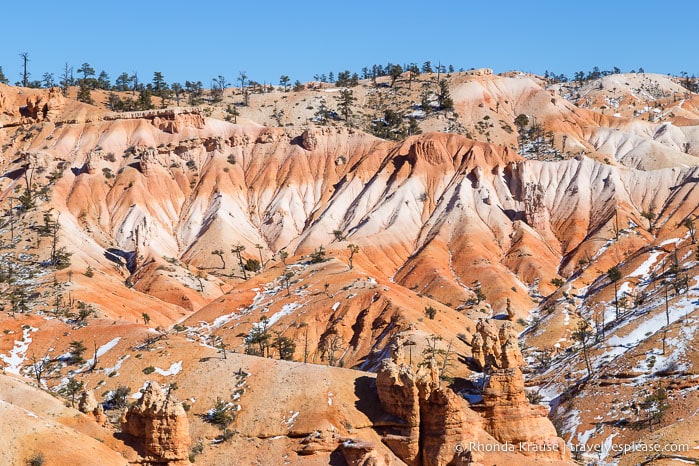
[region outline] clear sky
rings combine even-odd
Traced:
[[[442,1],[320,1],[281,2],[276,0],[216,1],[206,0],[174,1],[124,0],[113,2],[80,0],[61,2],[40,0],[29,2],[12,1],[0,2],[0,65],[11,82],[19,80],[20,52],[29,52],[31,79],[39,79],[46,70],[59,75],[66,61],[76,70],[83,61],[108,72],[113,81],[119,73],[137,71],[142,82],[151,80],[154,71],[162,71],[167,81],[201,80],[208,88],[212,78],[220,74],[233,82],[243,69],[252,80],[277,84],[282,73],[305,82],[315,75],[347,69],[359,72],[363,66],[374,64],[421,62],[453,64],[455,68],[488,67],[500,72],[514,69],[542,74],[546,70],[572,75],[577,70],[620,68],[624,71],[643,67],[646,72],[699,74],[698,34],[699,0],[511,1],[478,0]]]

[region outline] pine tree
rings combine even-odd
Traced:
[[[389,69],[389,74],[391,78],[391,87],[394,87],[396,80],[400,77],[403,72],[402,66],[398,65],[391,65]]]
[[[619,318],[619,310],[617,282],[623,277],[620,270],[616,265],[607,270],[607,275],[610,280],[614,285],[614,292],[615,300],[614,298],[615,308],[615,317],[617,321]]]
[[[340,113],[348,124],[353,113],[352,110],[352,105],[356,100],[351,89],[344,89],[340,91],[338,99],[338,109]]]
[[[225,87],[226,89],[227,83],[225,77],[219,74],[218,77],[213,79],[211,89],[210,95],[213,102],[218,102],[222,101],[224,93]]]
[[[111,84],[109,76],[105,71],[101,71],[97,79],[96,86],[99,89],[104,90],[108,90],[111,88]]]
[[[154,95],[162,97],[165,90],[167,90],[168,86],[163,76],[162,72],[156,71],[154,74],[152,82],[153,94]]]
[[[120,91],[128,91],[130,87],[131,78],[127,72],[123,72],[116,78],[114,89]]]
[[[449,110],[453,109],[453,101],[449,94],[448,84],[446,80],[441,80],[439,83],[439,91],[437,95],[438,102],[440,109],[445,110]]]
[[[280,78],[279,83],[281,87],[282,87],[284,92],[288,92],[288,88],[289,86],[290,80],[289,76],[285,75],[282,75]]]
[[[9,81],[4,74],[1,65],[0,67],[0,83],[4,84],[8,84],[9,82]]]
[[[93,104],[93,99],[92,99],[89,85],[83,80],[81,80],[77,96],[77,100],[89,104]]]
[[[42,75],[43,86],[46,88],[50,88],[53,87],[55,83],[54,80],[54,74],[49,72],[47,72]],[[0,70],[0,83],[2,78],[1,74],[2,72],[0,68]]]
[[[171,85],[171,89],[174,94],[176,102],[176,105],[179,106],[180,104],[180,98],[182,94],[183,90],[182,85],[176,82]]]
[[[151,97],[151,91],[147,89],[140,90],[138,101],[137,99],[136,105],[139,110],[147,110],[153,108]]]
[[[94,76],[95,74],[95,70],[91,66],[89,63],[83,63],[79,69],[77,71],[78,73],[82,73],[83,75],[83,81],[87,81],[88,78]]]

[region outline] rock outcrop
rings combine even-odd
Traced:
[[[390,457],[386,454],[382,454],[378,452],[375,445],[370,442],[360,442],[349,440],[342,443],[340,447],[348,466],[388,466],[392,465]]]
[[[185,127],[201,129],[205,127],[205,120],[199,107],[174,107],[176,108],[146,110],[142,111],[122,112],[115,112],[104,115],[103,119],[109,121],[117,120],[140,119],[149,119],[152,125],[164,132],[172,134],[180,133]]]
[[[94,416],[95,420],[98,424],[104,424],[107,420],[102,405],[98,403],[92,390],[82,391],[79,399],[78,406],[79,411],[85,414]]]
[[[477,438],[475,430],[480,425],[467,418],[464,403],[451,389],[442,386],[435,367],[422,367],[416,374],[410,366],[385,359],[377,374],[376,384],[381,407],[392,417],[376,424],[383,432],[383,442],[403,461],[410,466],[430,466],[463,465],[471,464],[471,452],[461,452],[457,445],[464,445]]]
[[[553,425],[547,417],[548,409],[541,405],[531,405],[526,396],[523,376],[520,368],[524,363],[517,342],[517,337],[510,322],[505,322],[498,332],[494,325],[482,319],[477,323],[477,333],[472,340],[472,344],[481,344],[477,349],[474,345],[474,352],[478,354],[479,361],[484,361],[484,369],[487,379],[482,395],[484,407],[481,411],[484,421],[484,427],[487,432],[500,442],[505,443],[532,445],[531,448],[521,448],[520,451],[525,454],[529,453],[557,459],[568,459],[569,455],[562,439],[558,437]]]
[[[29,97],[26,100],[26,116],[36,121],[55,121],[65,106],[65,99],[59,87],[52,87],[46,93]]]
[[[466,415],[463,404],[463,400],[450,389],[441,385],[436,367],[428,367],[424,366],[417,373],[417,384],[419,391],[421,422],[420,430],[422,462],[422,466],[443,466],[447,465],[464,466],[471,463],[470,452],[461,451],[460,446],[466,445],[477,438],[476,428]]]
[[[140,147],[135,149],[135,157],[138,161],[138,166],[140,172],[147,176],[151,173],[153,167],[159,163],[158,154],[157,150],[152,147]]]
[[[92,390],[82,392],[79,399],[78,406],[79,411],[85,414],[93,413],[94,411],[98,409],[99,405],[94,394]]]
[[[190,443],[189,424],[182,404],[174,399],[170,393],[165,394],[157,384],[149,383],[138,402],[128,409],[122,417],[122,431],[136,438],[142,442],[146,461],[175,463],[187,460]]]
[[[393,419],[385,422],[388,428],[384,434],[383,441],[393,452],[409,465],[418,465],[420,450],[420,409],[419,390],[416,384],[416,375],[410,366],[405,364],[397,364],[391,360],[385,359],[382,364],[377,375],[376,384],[379,398],[382,407]]]

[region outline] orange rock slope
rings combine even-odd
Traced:
[[[164,402],[153,384],[123,425],[134,441],[108,445],[133,461],[183,461],[192,453],[213,464],[224,464],[230,452],[252,442],[260,450],[240,458],[244,465],[272,457],[299,464],[325,464],[335,454],[358,464],[473,464],[511,460],[518,464],[570,461],[566,449],[576,440],[596,441],[589,429],[576,437],[595,417],[566,404],[572,392],[597,394],[603,375],[584,373],[589,365],[604,371],[610,359],[629,370],[640,367],[632,354],[608,349],[636,337],[648,343],[662,324],[662,295],[654,276],[677,284],[664,329],[694,341],[693,312],[684,307],[692,299],[697,170],[693,152],[677,150],[695,137],[690,108],[678,120],[652,121],[602,114],[595,105],[584,106],[536,77],[518,74],[456,74],[450,84],[461,125],[500,118],[500,131],[460,134],[429,132],[395,142],[378,139],[355,128],[316,126],[273,128],[253,123],[233,124],[205,116],[198,107],[114,114],[64,98],[57,90],[28,90],[0,85],[0,169],[2,288],[5,303],[0,354],[4,371],[28,378],[44,390],[64,394],[69,378],[80,379],[104,402],[122,386],[135,396],[153,379],[167,390]],[[512,132],[515,117],[524,112],[552,133],[547,157],[533,155]],[[230,439],[205,420],[218,398],[237,410]],[[544,452],[462,450],[469,441],[501,446],[518,443],[556,446]],[[531,404],[525,386],[545,394],[567,443],[564,447],[542,405]],[[599,335],[582,356],[573,325],[588,320]],[[691,386],[694,360],[682,368],[681,395]],[[74,342],[86,343],[85,363],[76,363]],[[612,300],[626,298],[621,314],[611,318]],[[165,410],[172,389],[185,405]],[[675,328],[682,310],[687,310],[685,332]],[[607,272],[616,265],[622,277],[612,283]],[[517,332],[528,342],[522,358]],[[645,374],[636,382],[649,391]],[[116,422],[110,403],[106,416]],[[555,371],[566,366],[565,380]]]

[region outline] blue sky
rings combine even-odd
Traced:
[[[0,65],[11,82],[19,80],[20,52],[29,52],[31,79],[39,79],[45,70],[59,75],[66,61],[76,69],[86,61],[98,71],[105,69],[113,80],[119,73],[138,71],[141,81],[149,81],[154,71],[162,71],[167,81],[201,80],[207,86],[219,73],[232,82],[243,69],[253,81],[277,83],[282,73],[305,82],[315,75],[347,69],[358,72],[365,65],[430,61],[451,64],[456,68],[489,67],[498,72],[514,69],[542,74],[546,69],[571,75],[577,70],[608,69],[617,66],[625,71],[642,67],[648,72],[699,74],[696,21],[699,16],[699,1],[560,1],[401,1],[307,1],[303,2],[257,1],[142,1],[96,2],[92,1],[50,2],[41,0],[27,3],[16,1],[1,4]]]

